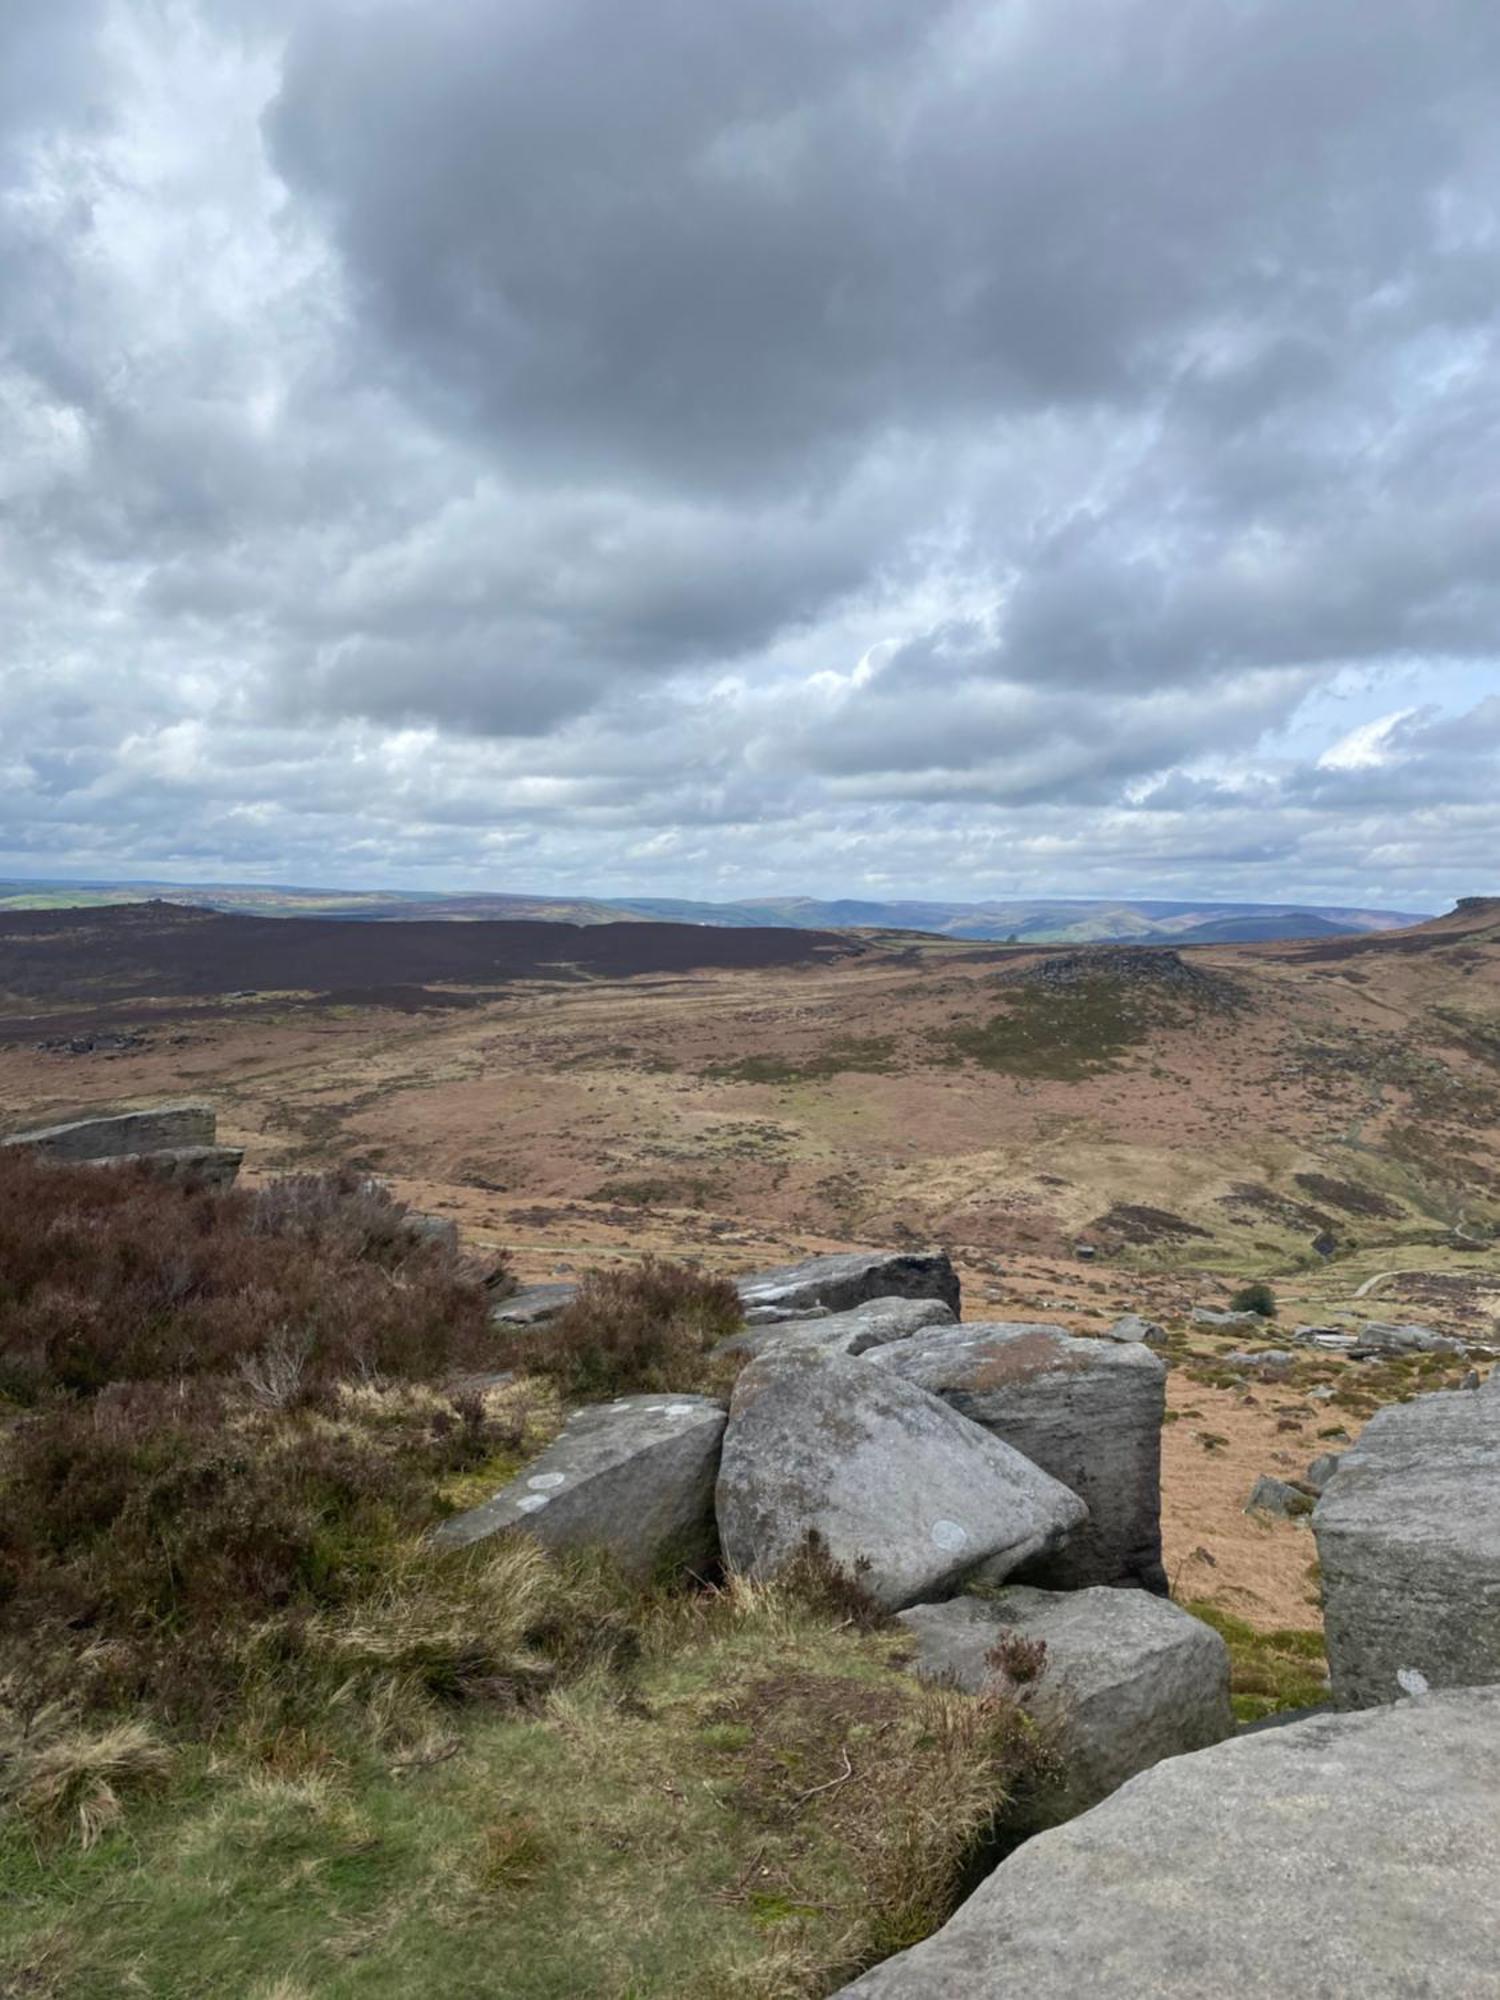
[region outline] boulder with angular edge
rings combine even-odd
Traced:
[[[949,1257],[941,1250],[916,1251],[861,1251],[810,1257],[794,1264],[747,1275],[736,1282],[751,1325],[804,1317],[813,1311],[843,1312],[877,1298],[938,1299],[957,1315],[960,1310],[960,1284]]]
[[[714,1487],[726,1418],[724,1404],[696,1395],[636,1395],[581,1410],[571,1418],[559,1438],[488,1502],[443,1521],[430,1538],[437,1548],[463,1547],[507,1530],[523,1530],[551,1549],[603,1548],[630,1574],[645,1578],[673,1568],[698,1567],[712,1559],[715,1550]]]
[[[1233,1733],[1227,1647],[1215,1630],[1160,1597],[1136,1590],[1097,1587],[1063,1594],[1014,1585],[991,1597],[958,1597],[946,1603],[913,1607],[899,1616],[916,1641],[915,1672],[974,1693],[996,1686],[1018,1694],[1030,1714],[1055,1734],[1059,1779],[1034,1804],[1025,1824],[1051,1823],[1085,1810],[1161,1759],[1208,1747]],[[1007,1656],[1026,1666],[1024,1644],[1045,1646],[1036,1680],[1014,1679],[1005,1668]]]
[[[1002,1573],[1057,1547],[1087,1519],[1083,1501],[1027,1459],[926,1391],[859,1359],[794,1347],[772,1351],[750,1363],[736,1382],[718,1482],[717,1509],[723,1554],[732,1568],[757,1576],[772,1576],[814,1536],[835,1564],[857,1574],[871,1597],[890,1610],[946,1594],[981,1562]]]
[[[912,1335],[929,1327],[955,1324],[954,1312],[942,1301],[935,1299],[880,1298],[844,1312],[753,1326],[721,1342],[713,1352],[720,1354],[738,1354],[751,1358],[775,1348],[794,1345],[853,1356]]]
[[[1042,1553],[1027,1566],[1023,1580],[1065,1590],[1100,1584],[1133,1584],[1165,1595],[1160,1533],[1160,1435],[1165,1405],[1165,1365],[1142,1344],[1118,1344],[1071,1336],[1052,1324],[993,1321],[928,1332],[869,1353],[865,1361],[928,1390],[1004,1441],[1082,1497],[1089,1509],[1089,1523],[1064,1545]]]
[[[937,1934],[859,1977],[838,2000],[1041,2000],[1200,2000],[1219,1995],[1251,2000],[1497,2000],[1500,1977],[1500,1688],[1432,1695],[1359,1714],[1325,1714],[1159,1763],[1077,1819],[1032,1838],[1002,1863]]]
[[[1327,1648],[1334,1698],[1341,1706],[1356,1707],[1395,1699],[1404,1671],[1415,1670],[1434,1688],[1500,1683],[1500,1396],[1461,1390],[1431,1394],[1380,1410],[1341,1459],[1312,1516],[1321,1569]]]

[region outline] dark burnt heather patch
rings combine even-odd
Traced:
[[[147,903],[109,909],[14,912],[0,917],[0,989],[13,1008],[59,1002],[76,1011],[84,995],[101,1005],[162,995],[180,997],[262,992],[318,994],[397,993],[446,986],[491,988],[524,979],[566,982],[701,970],[793,967],[861,956],[870,948],[855,938],[820,932],[647,923],[574,926],[540,921],[353,923],[317,918],[253,918]]]
[[[1108,1247],[1141,1246],[1159,1243],[1176,1243],[1192,1238],[1209,1239],[1212,1233],[1172,1212],[1141,1204],[1117,1203],[1087,1225],[1086,1234],[1102,1239]]]
[[[1398,1203],[1372,1190],[1316,1172],[1299,1172],[1294,1177],[1296,1184],[1320,1202],[1350,1215],[1381,1220],[1401,1220],[1404,1212]]]

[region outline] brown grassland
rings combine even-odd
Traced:
[[[1445,1357],[1368,1365],[1301,1348],[1287,1380],[1249,1383],[1222,1358],[1249,1341],[1190,1321],[1252,1279],[1275,1288],[1269,1343],[1298,1323],[1403,1317],[1500,1343],[1500,904],[1408,932],[1332,944],[1221,947],[1126,963],[888,935],[716,959],[713,942],[649,966],[538,953],[353,985],[287,983],[287,958],[214,984],[197,930],[189,957],[150,959],[153,918],[89,912],[0,935],[0,1104],[11,1128],[177,1097],[207,1098],[247,1162],[241,1191],[219,1201],[112,1175],[0,1164],[1,1409],[0,1993],[183,1996],[586,1995],[810,1996],[937,1923],[1048,1757],[1013,1686],[969,1704],[890,1671],[900,1646],[817,1561],[775,1591],[678,1578],[646,1591],[515,1548],[437,1564],[419,1546],[433,1519],[490,1491],[553,1433],[568,1399],[708,1379],[703,1352],[734,1314],[725,1276],[827,1247],[942,1241],[962,1271],[966,1318],[1048,1318],[1085,1333],[1132,1308],[1169,1328],[1162,1518],[1173,1593],[1226,1632],[1244,1716],[1318,1696],[1318,1579],[1307,1525],[1244,1515],[1250,1485],[1345,1443],[1379,1404],[1457,1378]],[[620,1337],[578,1314],[545,1369],[489,1392],[472,1384],[513,1357],[487,1326],[480,1273],[505,1252],[522,1281],[593,1271]],[[461,1224],[463,1256],[402,1234],[401,1202]]]

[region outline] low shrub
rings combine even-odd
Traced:
[[[1276,1296],[1271,1286],[1263,1281],[1255,1281],[1244,1286],[1235,1292],[1230,1301],[1230,1310],[1236,1312],[1254,1313],[1266,1318],[1274,1318],[1278,1310]]]
[[[743,1325],[743,1308],[732,1283],[648,1255],[639,1265],[587,1273],[571,1303],[543,1328],[515,1336],[504,1351],[504,1364],[550,1378],[566,1399],[595,1400],[631,1393],[702,1390],[711,1393],[728,1385],[735,1371],[710,1359],[710,1349]]]
[[[490,1346],[485,1290],[448,1246],[414,1237],[401,1204],[355,1175],[300,1176],[256,1190],[190,1191],[133,1168],[69,1167],[38,1161],[22,1150],[0,1150],[0,1394],[31,1404],[53,1391],[92,1395],[112,1383],[226,1375],[244,1366],[261,1367],[291,1401],[342,1380],[387,1376],[418,1380],[485,1359]]]

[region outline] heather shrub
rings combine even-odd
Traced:
[[[1265,1281],[1255,1281],[1245,1285],[1235,1292],[1230,1301],[1230,1310],[1237,1312],[1248,1312],[1257,1314],[1265,1318],[1275,1318],[1278,1309],[1274,1289]]]
[[[732,1283],[648,1255],[637,1267],[593,1271],[585,1276],[573,1301],[557,1317],[537,1331],[516,1336],[506,1348],[506,1364],[550,1377],[565,1397],[591,1401],[635,1392],[716,1390],[732,1380],[733,1368],[711,1360],[710,1349],[743,1325],[742,1305]]]
[[[284,1393],[312,1396],[332,1381],[378,1377],[421,1379],[486,1360],[490,1349],[485,1291],[448,1247],[414,1238],[398,1201],[352,1176],[301,1176],[254,1191],[190,1191],[137,1170],[58,1166],[0,1150],[0,1394],[30,1404],[54,1390],[93,1395],[111,1383],[226,1375],[241,1368],[268,1367]]]

